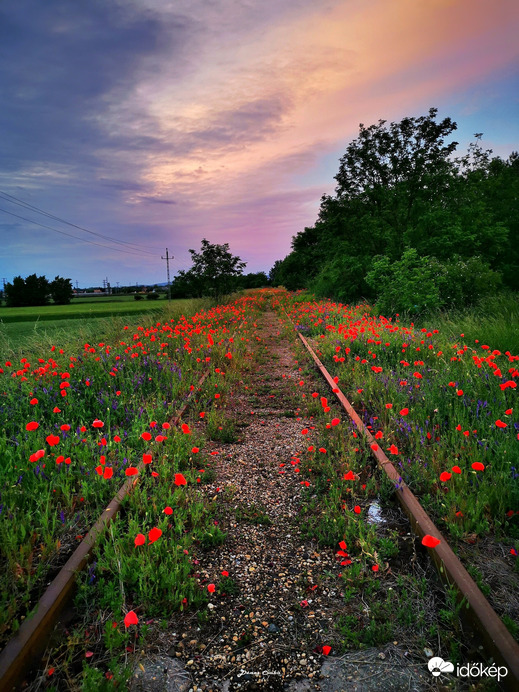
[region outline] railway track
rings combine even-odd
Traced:
[[[480,636],[483,647],[488,657],[494,660],[497,665],[506,667],[508,674],[502,681],[503,687],[512,692],[519,690],[519,646],[462,564],[449,546],[446,540],[425,511],[416,497],[402,480],[399,473],[378,445],[376,440],[361,419],[303,335],[297,331],[298,336],[320,373],[327,383],[341,406],[367,440],[380,468],[398,488],[396,496],[411,525],[414,532],[421,538],[428,535],[441,540],[435,548],[426,548],[442,579],[447,585],[456,587],[459,600],[465,601],[466,607],[463,612]]]
[[[61,613],[73,594],[77,576],[88,564],[93,550],[99,538],[119,511],[125,498],[139,481],[144,464],[141,460],[137,466],[139,473],[129,479],[124,483],[76,549],[45,591],[38,603],[33,616],[25,620],[18,631],[11,639],[0,654],[0,689],[5,691],[16,689],[25,673],[30,670],[36,660],[45,648],[48,636],[58,620]],[[207,369],[189,395],[182,408],[170,422],[172,426],[177,427],[189,406],[194,395],[199,391],[211,371]]]
[[[396,495],[415,533],[421,538],[427,535],[437,538],[441,542],[434,548],[427,549],[442,579],[450,586],[455,586],[459,599],[465,603],[464,616],[468,617],[481,638],[481,642],[488,657],[494,660],[496,665],[506,667],[508,673],[501,681],[501,685],[508,690],[519,690],[519,647],[466,570],[453,552],[444,538],[408,487],[401,481],[399,473],[377,444],[374,438],[303,335],[298,332],[298,337],[317,368],[334,393],[338,402],[367,440],[380,468],[394,484],[400,481]],[[138,481],[138,476],[125,482],[84,539],[49,586],[40,600],[34,616],[28,618],[0,654],[0,686],[2,690],[11,690],[18,685],[22,677],[45,648],[46,641],[62,610],[73,592],[77,574],[86,566],[98,538],[118,512],[123,501]],[[171,424],[177,426],[191,402],[192,395],[199,390],[209,373],[208,369],[200,379],[197,386]]]

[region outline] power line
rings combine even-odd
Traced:
[[[113,238],[90,230],[68,221],[49,212],[47,212],[31,204],[0,190],[0,197],[9,202],[30,210],[35,211],[47,217],[88,233],[109,241],[128,246],[133,246],[133,249],[138,249],[146,247],[149,248],[149,246],[131,243]]]
[[[84,239],[79,237],[54,228],[40,223],[1,208],[0,207],[0,212],[3,212],[20,219],[36,225],[53,231],[58,233],[78,240],[82,242],[94,245],[112,250],[134,255],[142,256],[143,251],[137,251],[133,252],[116,247],[112,247]],[[152,253],[147,253],[152,256],[156,256]]]

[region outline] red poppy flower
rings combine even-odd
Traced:
[[[316,392],[313,392],[311,396],[314,398],[316,398],[320,395]]]
[[[187,482],[183,474],[179,473],[175,474],[175,479],[174,481],[177,486],[186,485],[187,485]]]
[[[343,540],[339,542],[339,546],[342,550],[346,551],[347,549],[347,545],[345,541]]]
[[[141,438],[145,441],[147,441],[151,440],[152,435],[148,432],[145,432],[141,434]]]
[[[26,428],[27,431],[31,431],[35,430],[39,427],[39,423],[34,421],[32,422],[27,423]]]
[[[375,433],[375,438],[378,439],[382,439],[383,437],[383,432],[381,431],[377,431],[376,435]]]
[[[164,422],[161,427],[163,428],[161,429],[167,430],[171,428],[170,423],[166,422]]]
[[[207,588],[209,592],[210,593],[214,593],[215,589],[216,588],[214,584],[209,584],[208,583]]]
[[[168,506],[162,511],[167,515],[171,515],[173,513],[173,509],[169,506]]]
[[[53,446],[57,445],[60,441],[60,436],[51,434],[46,437],[46,439],[47,443],[51,446]]]
[[[135,612],[133,610],[128,612],[124,619],[124,624],[126,628],[133,624],[138,624],[139,621],[137,616]]]
[[[332,649],[332,647],[328,645],[325,645],[322,647],[323,655],[328,656]]]
[[[143,534],[140,533],[135,537],[134,541],[135,547],[140,546],[144,544],[146,540],[146,538]]]
[[[391,403],[386,403],[385,406],[387,409],[391,409],[393,406],[393,404]]]
[[[480,462],[475,462],[470,466],[476,471],[484,471],[485,469],[485,465]]]
[[[339,418],[335,418],[331,420],[331,425],[334,426],[338,425],[340,423],[340,419]]]
[[[197,453],[199,452],[199,448],[197,447],[193,447],[191,451],[193,452],[191,453]]]
[[[151,529],[148,533],[148,537],[149,543],[153,543],[154,542],[160,538],[162,534],[162,530],[156,527]]]
[[[379,447],[379,445],[375,443],[374,442],[371,446],[371,449],[374,451],[378,451]]]
[[[191,434],[191,430],[190,430],[188,425],[184,423],[181,427],[183,433],[186,434]]]
[[[146,464],[150,464],[152,461],[152,455],[150,454],[143,454],[143,462],[146,466]]]
[[[441,542],[440,539],[438,539],[430,535],[425,535],[422,540],[422,544],[427,547],[430,548],[435,548]]]
[[[404,416],[408,415],[409,411],[409,409],[408,408],[404,408],[400,410],[400,415]]]
[[[113,468],[111,467],[105,467],[103,476],[104,476],[105,479],[108,479],[112,477],[113,475]]]
[[[452,474],[446,471],[445,471],[440,474],[440,481],[445,482],[451,479],[452,475]]]
[[[307,433],[309,432],[307,428],[304,428],[301,432],[302,436],[303,435],[309,434]]]
[[[34,399],[31,399],[29,403],[32,405],[34,405],[38,404],[38,399],[36,398],[32,398]]]
[[[121,441],[121,438],[117,435],[115,435],[113,439],[115,443],[116,442],[117,443]]]
[[[451,470],[452,472],[457,474],[461,474],[461,468],[458,466],[453,466]]]
[[[96,428],[101,428],[105,425],[104,424],[101,420],[97,419],[95,419],[92,424],[93,427]]]
[[[499,428],[505,428],[507,427],[507,423],[504,422],[499,419],[495,421],[495,425]]]
[[[390,453],[395,455],[399,453],[398,449],[396,445],[392,444],[389,449],[389,451]]]
[[[354,507],[354,511],[356,514],[360,514],[361,512],[361,507],[357,505]]]
[[[139,472],[137,468],[135,467],[128,467],[125,471],[125,475],[127,476],[131,476],[138,475]]]
[[[379,571],[379,566],[380,565],[376,564],[372,566],[372,571],[377,572]]]
[[[353,471],[351,470],[344,474],[343,479],[346,480],[355,480],[356,478],[356,477]]]
[[[53,410],[54,413],[60,413],[61,411],[62,410],[57,407],[56,406]]]
[[[229,575],[228,571],[225,571],[225,570],[221,572],[222,576],[226,577],[230,576]]]

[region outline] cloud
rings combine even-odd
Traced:
[[[316,3],[312,0],[101,0],[78,4],[63,0],[5,0],[0,6],[0,85],[3,95],[0,124],[4,136],[0,188],[86,227],[133,242],[173,248],[177,263],[190,264],[187,249],[205,236],[213,242],[230,242],[232,250],[248,259],[250,270],[265,269],[289,250],[291,236],[316,220],[321,194],[332,192],[339,159],[360,124],[423,114],[433,105],[452,117],[451,107],[470,109],[472,131],[492,100],[492,113],[509,113],[508,123],[500,121],[509,141],[514,141],[511,112],[518,112],[510,85],[518,80],[512,68],[518,57],[519,5],[513,0],[496,0],[491,4],[460,0],[391,0],[332,0]],[[114,252],[99,256],[97,248],[83,244],[80,258],[97,270]],[[76,252],[75,240],[50,244],[73,262]],[[135,271],[134,259],[120,254],[118,267]],[[161,271],[161,263],[143,260],[147,272]],[[13,236],[13,224],[2,224],[0,233]],[[496,76],[507,71],[510,76],[497,86]],[[17,221],[16,234],[29,230]]]

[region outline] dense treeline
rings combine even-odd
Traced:
[[[51,282],[44,276],[39,276],[32,274],[24,279],[20,276],[15,277],[12,283],[6,283],[4,292],[7,306],[12,307],[39,306],[48,304],[51,298],[55,304],[69,304],[73,295],[73,289],[71,280],[58,276]]]
[[[303,288],[350,303],[362,297],[377,301],[377,307],[384,312],[404,310],[415,312],[430,308],[467,305],[485,294],[494,292],[501,286],[519,290],[519,155],[514,151],[506,161],[481,148],[479,133],[464,157],[453,157],[458,143],[445,141],[458,127],[449,117],[437,123],[437,109],[432,108],[426,116],[404,118],[401,122],[388,124],[383,120],[369,127],[360,126],[359,136],[348,147],[340,162],[335,195],[323,195],[317,222],[297,234],[292,241],[292,251],[284,260],[276,262],[271,272],[273,283],[292,290]]]

